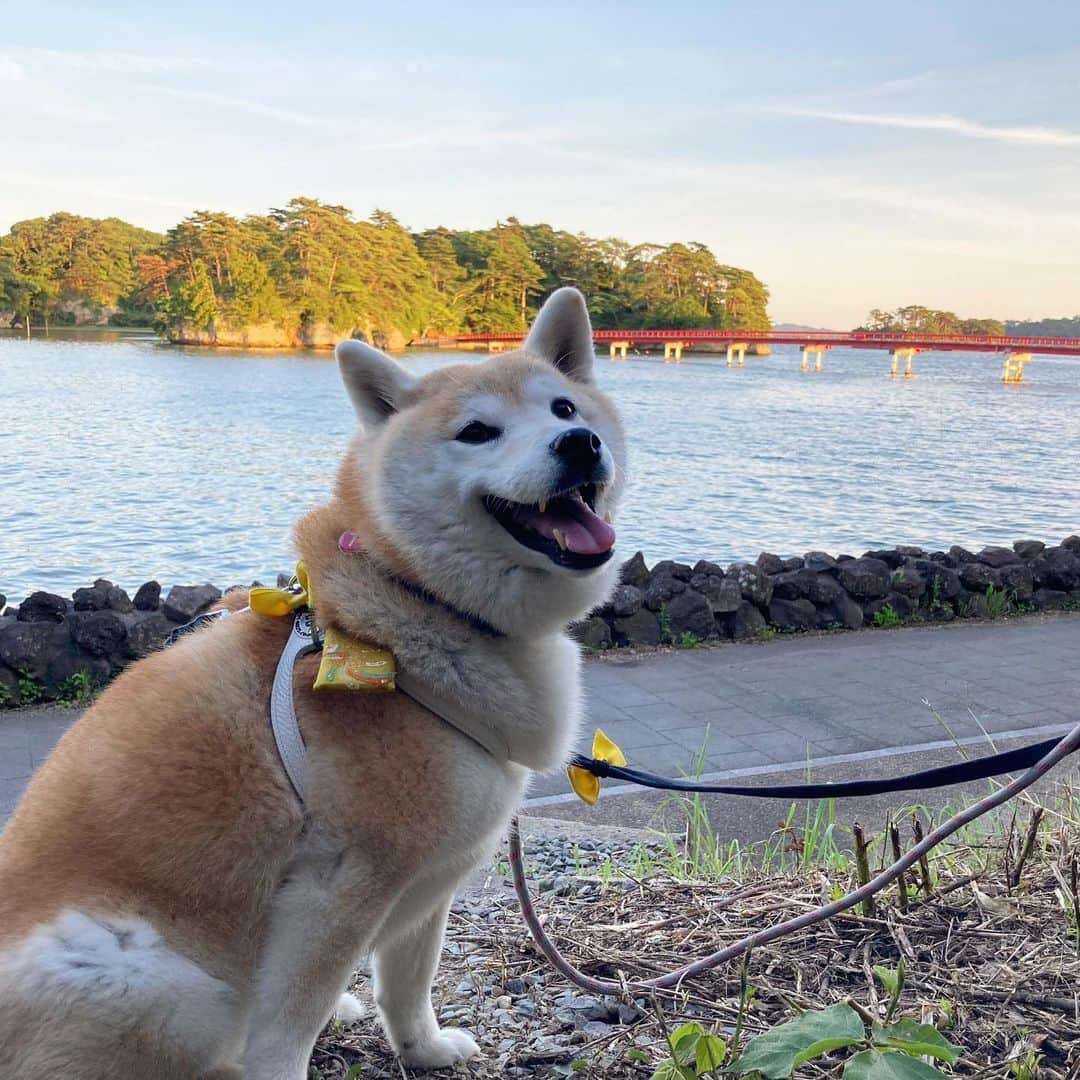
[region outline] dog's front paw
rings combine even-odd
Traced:
[[[429,1038],[404,1045],[400,1056],[404,1063],[410,1067],[432,1069],[448,1067],[458,1062],[477,1056],[480,1052],[478,1045],[467,1032],[454,1028],[442,1028]]]

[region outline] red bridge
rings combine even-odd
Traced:
[[[911,377],[914,355],[929,351],[995,352],[1005,354],[1003,382],[1022,382],[1024,365],[1035,354],[1080,357],[1080,338],[868,332],[789,331],[660,330],[593,330],[596,345],[608,344],[611,359],[627,360],[629,349],[662,345],[665,361],[681,362],[683,351],[697,347],[713,350],[726,348],[728,366],[745,366],[746,352],[757,346],[785,344],[799,346],[802,352],[802,371],[823,370],[823,354],[835,346],[889,351],[892,356],[892,375],[899,375],[899,360],[905,360],[904,376]],[[463,334],[435,340],[418,340],[411,344],[443,347],[486,348],[491,352],[518,344],[525,338],[523,333],[503,334]]]

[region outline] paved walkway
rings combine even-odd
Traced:
[[[633,764],[672,776],[691,770],[695,754],[702,752],[704,772],[748,776],[826,768],[840,758],[847,766],[892,755],[931,754],[954,737],[984,743],[982,728],[1001,739],[1055,732],[1080,721],[1080,615],[1063,614],[990,624],[970,624],[780,639],[767,643],[629,656],[616,653],[589,661],[585,672],[591,708],[581,749],[588,749],[593,727],[602,727],[624,750]],[[31,773],[78,712],[51,708],[0,713],[0,818],[9,813]],[[562,776],[538,778],[529,805],[542,814],[574,801]],[[613,813],[618,800],[601,800]]]

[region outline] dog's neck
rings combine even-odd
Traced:
[[[505,747],[505,758],[542,772],[564,763],[571,747],[580,711],[580,660],[576,646],[562,633],[540,634],[527,640],[509,636],[423,590],[392,551],[343,551],[339,545],[349,508],[332,503],[309,514],[298,523],[296,535],[300,555],[307,567],[315,597],[317,620],[394,652],[400,670],[423,682],[441,699],[468,711],[477,723],[490,729],[490,738],[478,741]]]

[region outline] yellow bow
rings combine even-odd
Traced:
[[[600,793],[600,778],[581,766],[571,765],[567,768],[568,777],[575,793],[589,805],[595,805]],[[626,766],[626,758],[617,744],[604,734],[601,729],[597,729],[594,736],[591,754],[592,758],[617,766]]]
[[[305,563],[298,562],[293,584],[287,589],[259,587],[249,590],[249,605],[252,611],[262,615],[278,617],[284,616],[304,606],[315,608],[314,600]]]

